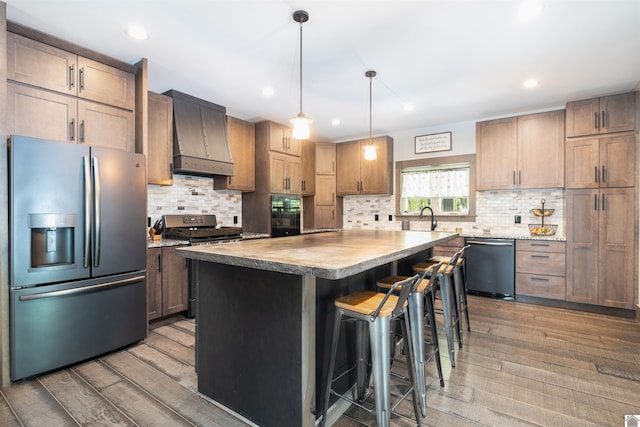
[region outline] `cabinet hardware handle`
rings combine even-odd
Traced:
[[[516,178],[515,180],[516,173],[514,169],[513,173],[512,182],[514,186],[516,183]]]
[[[597,166],[598,165],[594,166],[594,178],[596,183],[600,182],[599,181],[599,171]]]
[[[594,195],[594,210],[597,211],[598,211],[598,199],[597,195],[598,194]]]
[[[302,180],[301,183],[301,187],[302,191],[305,191],[305,180]]]
[[[173,164],[172,161],[169,165],[169,170],[171,178],[172,180],[173,178]]]
[[[603,110],[602,113],[602,129],[606,129],[608,124],[607,116],[605,110]]]
[[[600,113],[596,112],[594,114],[594,128],[597,129],[599,128],[599,114]]]
[[[603,192],[602,197],[602,211],[605,211],[606,210],[605,201],[605,195]]]
[[[606,166],[602,165],[602,173],[601,178],[602,176],[602,181],[604,184],[607,180],[606,179],[605,171],[605,167]]]
[[[75,119],[71,119],[70,123],[69,124],[69,135],[70,141],[74,141],[75,139]]]
[[[531,277],[531,280],[534,281],[540,281],[547,282],[550,280],[546,278],[535,277]]]
[[[518,171],[518,185],[521,185],[522,183],[521,175],[521,171]]]
[[[335,220],[335,210],[332,210],[332,220]]]
[[[546,258],[544,259],[551,258],[547,255],[531,255],[531,258]]]
[[[82,69],[79,69],[79,88],[80,90],[84,90],[84,68],[80,68]]]
[[[162,272],[162,259],[160,254],[157,255],[158,260],[157,264],[158,266],[157,270],[158,272]]]
[[[532,246],[549,247],[551,245],[544,243],[531,243],[531,247]]]
[[[85,142],[85,123],[83,119],[80,124],[79,130],[79,134],[80,142]]]
[[[68,77],[69,81],[68,87],[69,85],[69,89],[73,88],[75,85],[75,81],[74,76],[75,72],[74,65],[70,65],[69,68],[69,73]]]

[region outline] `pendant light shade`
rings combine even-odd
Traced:
[[[302,31],[303,23],[308,21],[309,17],[308,12],[300,10],[293,13],[293,19],[300,24],[300,82],[299,113],[289,121],[293,124],[293,131],[292,135],[294,139],[302,140],[309,139],[310,135],[310,124],[312,120],[305,116],[302,110]]]
[[[370,82],[369,87],[369,140],[368,144],[364,148],[364,160],[377,160],[377,147],[373,144],[372,135],[372,79],[377,75],[376,71],[370,70],[365,73],[365,76],[369,78]]]

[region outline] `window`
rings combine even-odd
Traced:
[[[422,209],[427,206],[431,208],[437,216],[471,217],[475,216],[475,155],[464,155],[396,162],[396,211],[398,216],[412,216],[419,215]]]

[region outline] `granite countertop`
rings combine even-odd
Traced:
[[[153,240],[147,237],[147,248],[163,247],[174,246],[180,246],[189,245],[189,240],[172,239],[168,239],[164,238],[157,240]],[[242,240],[246,240],[268,238],[270,237],[269,234],[244,232],[242,234]],[[217,242],[220,243],[228,243],[226,242]]]
[[[196,260],[227,264],[243,267],[302,275],[310,275],[333,280],[344,278],[409,256],[456,237],[456,233],[438,231],[432,232],[378,230],[350,230],[330,233],[315,233],[271,239],[248,240],[220,245],[184,247],[177,250],[177,254]]]
[[[485,233],[481,232],[475,233],[470,233],[464,232],[460,234],[461,237],[470,238],[483,238],[506,239],[529,240],[559,241],[563,242],[566,241],[566,236],[556,235],[546,236],[542,236],[522,235],[510,233]]]

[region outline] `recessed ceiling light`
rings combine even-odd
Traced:
[[[539,85],[539,81],[535,79],[528,79],[523,83],[523,87],[529,89],[531,89],[536,87]]]
[[[409,112],[414,110],[414,105],[412,104],[405,104],[403,108],[404,108],[405,111]]]
[[[331,120],[331,124],[334,126],[339,126],[340,124],[340,119],[335,118]]]
[[[543,8],[543,2],[540,0],[525,0],[520,3],[517,14],[518,18],[522,20],[531,20],[537,17],[541,12]]]
[[[269,86],[265,86],[262,90],[262,95],[265,97],[271,97],[273,96],[275,92],[273,88]]]
[[[148,35],[145,29],[139,26],[131,26],[126,31],[129,36],[135,39],[140,40],[144,40],[148,39]]]

